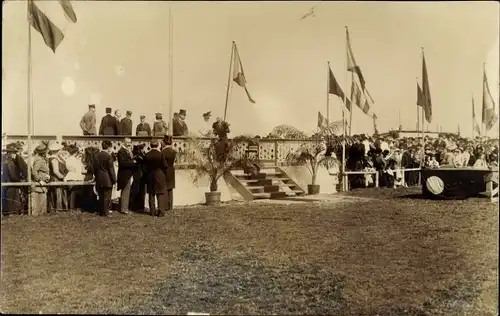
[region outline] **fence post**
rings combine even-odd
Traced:
[[[379,171],[375,172],[375,187],[378,188],[379,186],[379,172],[377,172]]]
[[[402,182],[404,187],[408,186],[406,185],[405,172],[405,168],[400,169],[402,170]]]

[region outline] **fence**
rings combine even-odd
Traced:
[[[343,173],[345,174],[339,174],[342,178],[343,187],[343,191],[349,191],[348,179],[349,175],[369,175],[373,174],[375,175],[374,186],[378,188],[379,186],[380,179],[379,178],[379,171],[373,170],[369,171],[347,171]],[[399,171],[401,172],[402,177],[401,181],[404,185],[405,184],[407,183],[406,178],[405,176],[406,172],[416,171],[420,171],[422,169],[420,168],[409,168],[407,169],[403,168],[401,169],[394,170],[394,172]],[[417,184],[419,185],[420,183],[420,173],[419,176]]]

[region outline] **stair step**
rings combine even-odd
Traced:
[[[252,195],[254,198],[255,199],[268,199],[272,196],[271,195],[270,193],[252,193]]]
[[[237,180],[245,184],[246,183],[257,183],[260,181],[257,179],[239,179]]]
[[[264,187],[264,192],[271,193],[278,192],[280,191],[280,187],[277,185],[268,185]]]
[[[263,186],[247,186],[246,188],[250,190],[262,190],[266,188]]]
[[[284,192],[280,191],[278,192],[274,192],[270,193],[270,199],[278,199],[287,197],[287,194]]]

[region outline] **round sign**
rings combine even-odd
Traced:
[[[444,191],[444,184],[443,180],[436,176],[430,176],[426,181],[426,186],[429,191],[430,192],[435,195],[439,195],[440,194]]]

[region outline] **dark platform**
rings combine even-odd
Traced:
[[[427,169],[421,169],[422,183],[422,193],[424,198],[435,199],[466,199],[472,197],[477,196],[486,191],[486,184],[488,177],[491,177],[493,171],[488,169],[458,168],[447,168]]]

